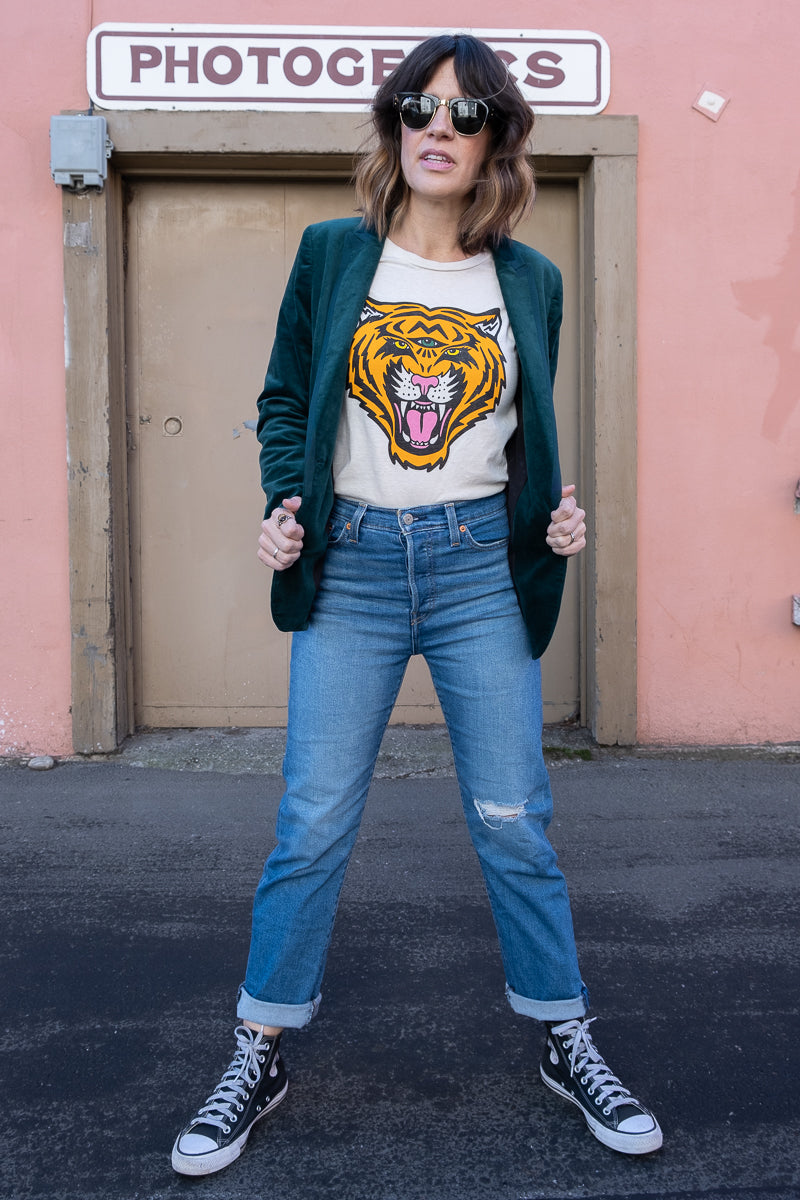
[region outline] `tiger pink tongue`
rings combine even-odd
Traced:
[[[421,411],[409,408],[406,418],[412,440],[418,443],[428,443],[439,418],[435,410],[429,409]]]

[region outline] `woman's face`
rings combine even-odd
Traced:
[[[457,201],[459,209],[463,210],[465,198],[473,191],[491,147],[491,134],[487,124],[477,136],[458,135],[453,128],[448,108],[440,106],[430,124],[424,130],[412,131],[401,125],[401,165],[404,177],[413,195],[434,200]],[[455,75],[452,58],[441,62],[423,90],[445,101],[465,94]]]

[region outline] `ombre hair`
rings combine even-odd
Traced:
[[[373,139],[356,167],[354,178],[358,211],[362,213],[363,223],[381,238],[386,237],[393,222],[403,217],[411,194],[401,169],[401,124],[393,97],[400,92],[423,92],[440,64],[451,59],[458,84],[466,97],[485,99],[490,109],[488,126],[492,143],[469,205],[459,221],[458,236],[462,250],[468,255],[496,247],[531,209],[535,190],[533,169],[528,157],[528,143],[534,120],[532,112],[501,59],[483,42],[467,34],[433,36],[419,44],[395,69],[377,91],[372,106]]]

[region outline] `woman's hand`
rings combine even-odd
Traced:
[[[546,541],[555,554],[569,556],[576,554],[586,546],[586,538],[585,511],[579,508],[574,497],[575,485],[568,485],[562,488],[562,499],[558,508],[551,513],[552,520],[547,531]]]
[[[294,564],[299,557],[303,546],[304,529],[295,521],[295,515],[301,504],[301,496],[283,499],[281,506],[273,510],[269,518],[262,522],[261,533],[258,542],[258,557],[263,564],[275,570],[283,571]]]

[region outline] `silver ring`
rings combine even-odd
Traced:
[[[277,547],[276,546],[273,554],[273,558],[277,558],[278,552],[279,554],[279,548]]]
[[[575,534],[574,532],[570,532],[570,542],[574,544],[575,538]]]
[[[284,523],[290,519],[290,514],[284,511],[276,518],[276,524],[279,529]]]

